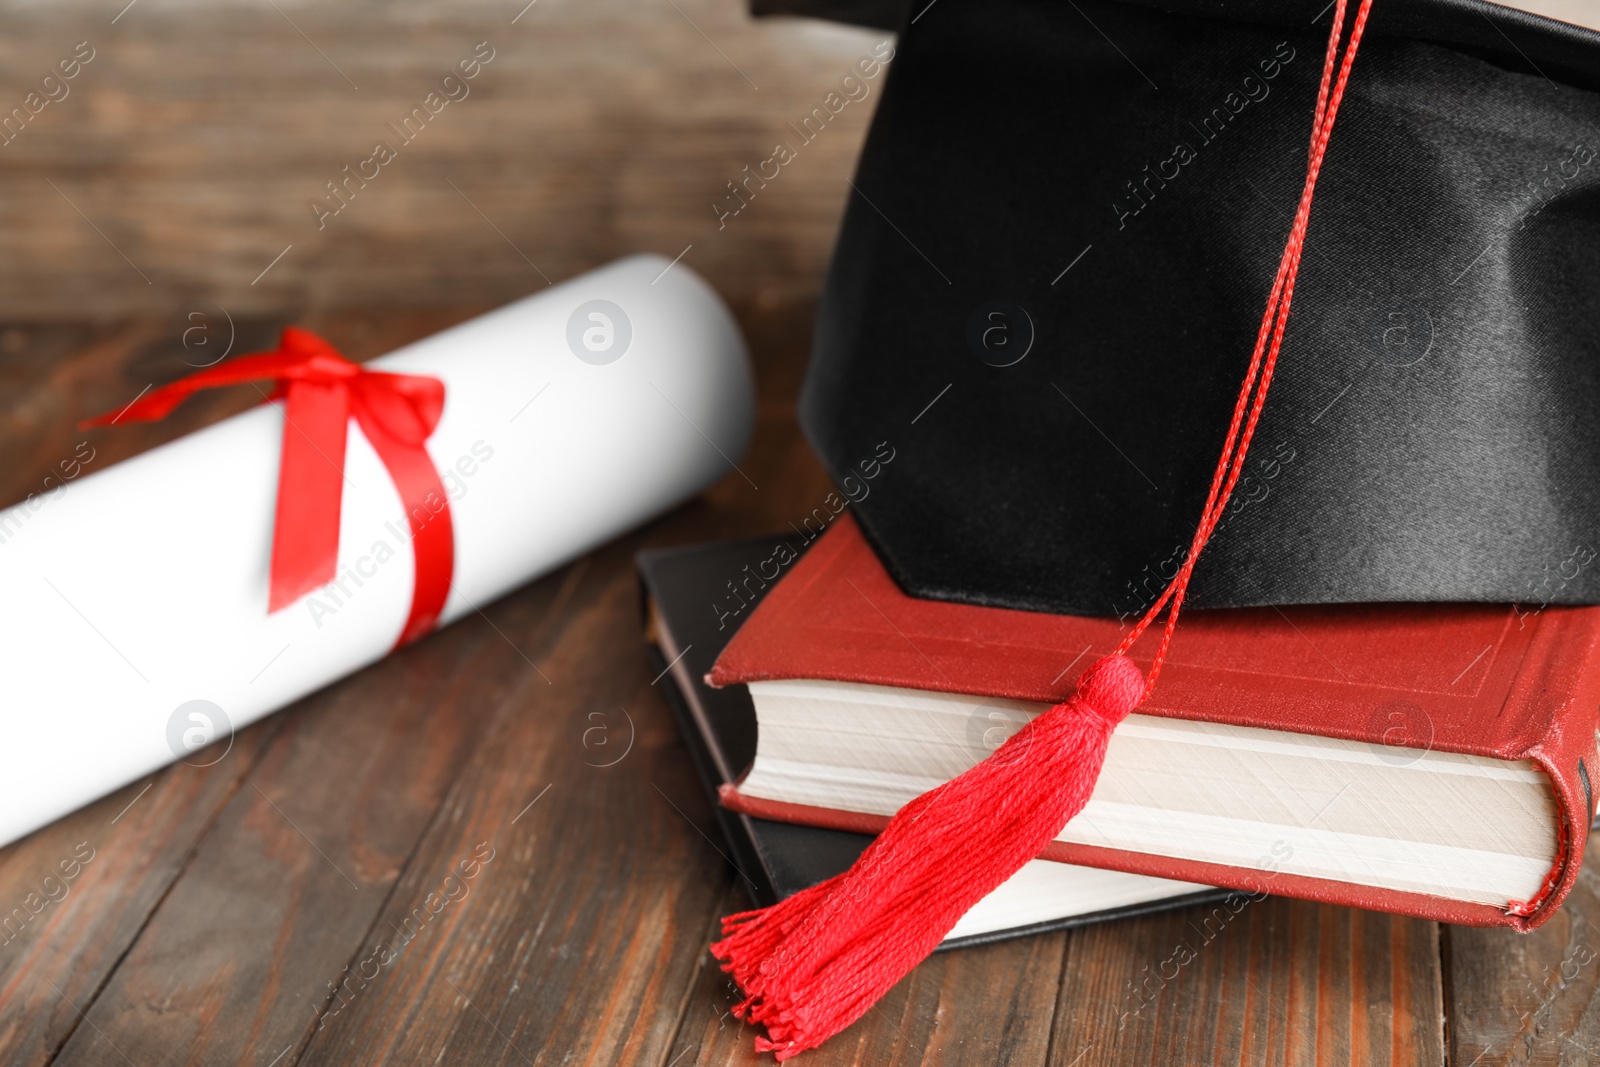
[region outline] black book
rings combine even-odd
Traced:
[[[644,551],[637,556],[646,643],[656,673],[730,849],[729,858],[756,904],[768,905],[846,870],[870,842],[869,836],[755,818],[725,809],[717,801],[718,787],[737,782],[749,768],[755,753],[757,729],[755,709],[744,686],[711,689],[703,678],[760,597],[759,583],[743,582],[746,572],[772,560],[779,541],[800,550],[793,535]],[[947,949],[1226,898],[1227,890],[1039,860],[1034,862],[973,909],[941,947]],[[739,598],[729,593],[729,582],[739,587]]]

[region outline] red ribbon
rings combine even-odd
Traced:
[[[396,648],[422,636],[435,626],[450,589],[454,556],[453,528],[447,493],[424,445],[443,413],[444,382],[432,377],[371,371],[342,357],[330,343],[307,330],[286,328],[276,350],[240,356],[147,393],[121,411],[83,422],[82,428],[110,425],[122,420],[159,421],[199,390],[266,380],[278,383],[268,401],[287,398],[270,571],[269,612],[275,612],[336,579],[348,420],[353,416],[387,469],[406,510],[414,550],[415,580],[410,611]]]

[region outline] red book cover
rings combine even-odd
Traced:
[[[1577,876],[1594,807],[1588,769],[1595,764],[1597,707],[1600,703],[1600,609],[1469,604],[1390,604],[1196,611],[1184,615],[1157,688],[1140,713],[1392,745],[1386,711],[1403,701],[1414,747],[1534,763],[1550,777],[1559,811],[1557,858],[1539,894],[1507,908],[1281,872],[1272,878],[1273,893],[1470,925],[1534,928],[1561,903]],[[764,598],[717,661],[707,680],[715,686],[784,679],[816,679],[1052,703],[1068,696],[1082,668],[1116,647],[1128,624],[1115,619],[1051,615],[912,598],[897,588],[849,515],[841,516]],[[1044,858],[1251,891],[1261,888],[1260,871],[1057,840]],[[880,816],[770,801],[724,787],[723,804],[754,816],[862,832],[878,832],[888,821]],[[1135,649],[1132,658],[1147,667],[1150,649]]]

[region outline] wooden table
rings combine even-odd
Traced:
[[[0,85],[8,108],[81,39],[98,49],[67,100],[49,106],[0,157],[0,505],[20,500],[86,439],[94,470],[250,405],[253,392],[202,394],[166,424],[79,436],[72,425],[188,370],[176,340],[191,310],[225,308],[238,323],[237,352],[263,346],[289,320],[317,330],[364,359],[627,251],[679,253],[733,299],[759,364],[760,429],[743,469],[697,501],[244,732],[213,767],[172,766],[0,851],[0,1064],[304,1067],[325,1064],[689,1065],[755,1063],[750,1032],[728,1016],[733,993],[705,951],[720,914],[745,904],[642,649],[631,558],[638,548],[784,530],[830,488],[795,425],[794,406],[824,261],[871,106],[852,107],[737,219],[720,229],[709,206],[882,35],[747,20],[739,0],[615,4],[509,0],[276,0],[273,4],[1,2]],[[1120,1011],[1198,919],[1183,912],[935,956],[858,1024],[800,1064],[1107,1064],[1584,1063],[1600,1045],[1600,885],[1586,872],[1565,908],[1534,936],[1463,929],[1275,899],[1250,906],[1136,1014]],[[499,50],[476,89],[324,230],[306,204],[478,40]],[[630,753],[614,766],[594,767],[595,714]],[[464,890],[445,876],[481,858]],[[408,947],[387,963],[378,947],[404,937]],[[0,725],[30,709],[0,702]]]
[[[31,913],[0,949],[0,1061],[18,1065],[116,1065],[637,1064],[659,1067],[757,1062],[750,1031],[727,1014],[734,993],[705,950],[720,914],[744,904],[707,805],[644,657],[631,559],[638,548],[776,531],[829,489],[793,415],[813,303],[738,308],[760,366],[760,427],[742,477],[733,474],[696,501],[386,660],[239,733],[226,757],[205,769],[179,764],[118,792],[0,852],[0,907]],[[1533,936],[1467,929],[1273,898],[1248,907],[1172,981],[1148,981],[1198,918],[1186,911],[934,956],[855,1027],[801,1063],[1106,1064],[1583,1063],[1600,1039],[1600,885],[1586,872],[1565,909]],[[8,411],[6,493],[15,498],[80,439],[64,414],[105,408],[149,378],[181,372],[147,356],[165,324],[136,319],[111,325],[20,328],[0,332],[0,365]],[[477,308],[403,314],[338,312],[303,320],[361,359],[474,313]],[[201,396],[170,424],[92,435],[96,467],[251,404],[249,390]],[[614,767],[594,767],[597,721],[633,747]],[[75,878],[47,892],[46,875],[87,855]],[[445,883],[462,860],[479,860],[471,879]],[[16,413],[46,413],[20,432]],[[410,938],[395,959],[378,948]]]

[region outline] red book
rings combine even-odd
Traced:
[[[1594,806],[1590,780],[1600,699],[1600,608],[1416,604],[1186,612],[1152,699],[1118,728],[1092,800],[1043,855],[1046,859],[1475,925],[1538,926],[1564,898],[1577,875]],[[1127,626],[1113,619],[1050,615],[911,598],[898,589],[848,515],[843,515],[760,601],[707,678],[713,686],[748,684],[756,705],[760,738],[752,770],[721,794],[725,806],[751,816],[874,833],[911,797],[974,764],[1028,716],[1068,696],[1083,667],[1115,648]],[[1147,667],[1149,647],[1132,656]]]

